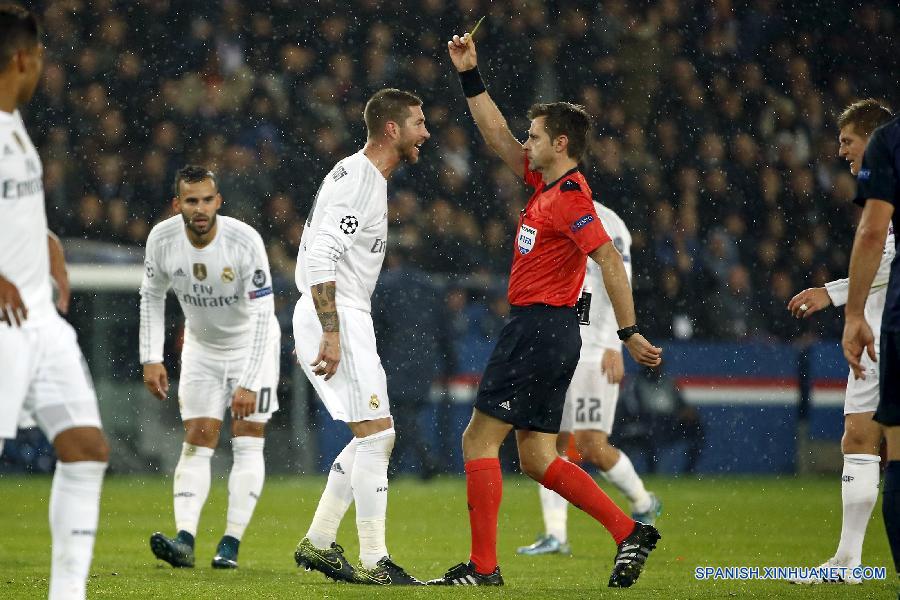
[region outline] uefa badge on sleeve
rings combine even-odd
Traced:
[[[255,270],[252,278],[252,282],[255,287],[260,288],[264,286],[267,279],[265,271],[261,269]]]
[[[347,235],[352,235],[357,231],[358,225],[358,218],[352,215],[347,215],[341,219],[340,224],[340,228],[343,233]]]

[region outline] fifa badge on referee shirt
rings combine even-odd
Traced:
[[[372,394],[372,395],[369,402],[369,408],[372,410],[376,410],[379,408],[380,404],[379,400],[376,394]]]
[[[529,226],[522,223],[517,238],[517,247],[520,254],[527,254],[533,249],[537,235],[537,229]]]
[[[205,263],[193,263],[193,273],[196,279],[200,281],[205,280],[207,276],[207,271]]]
[[[235,280],[235,274],[232,268],[225,266],[221,274],[221,279],[223,283],[229,283]]]

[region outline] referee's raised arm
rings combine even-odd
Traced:
[[[448,49],[452,62],[458,73],[468,105],[478,128],[488,144],[511,170],[520,178],[524,177],[525,155],[523,146],[512,134],[504,117],[486,90],[477,66],[477,56],[474,42],[470,34],[466,33],[462,36],[456,35],[448,43]]]

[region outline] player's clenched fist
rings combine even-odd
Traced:
[[[169,386],[166,369],[162,363],[146,363],[143,368],[143,378],[144,384],[150,393],[163,402],[166,398]]]
[[[462,36],[456,35],[448,42],[448,48],[450,56],[455,68],[459,72],[470,70],[477,66],[477,57],[474,42],[471,35],[467,33]]]
[[[632,334],[625,342],[625,345],[634,360],[643,366],[654,367],[658,366],[661,362],[662,349],[654,346],[640,334]]]

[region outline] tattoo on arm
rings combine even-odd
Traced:
[[[312,296],[317,313],[324,332],[337,332],[340,330],[338,314],[336,310],[336,283],[331,281],[315,285],[311,287]]]

